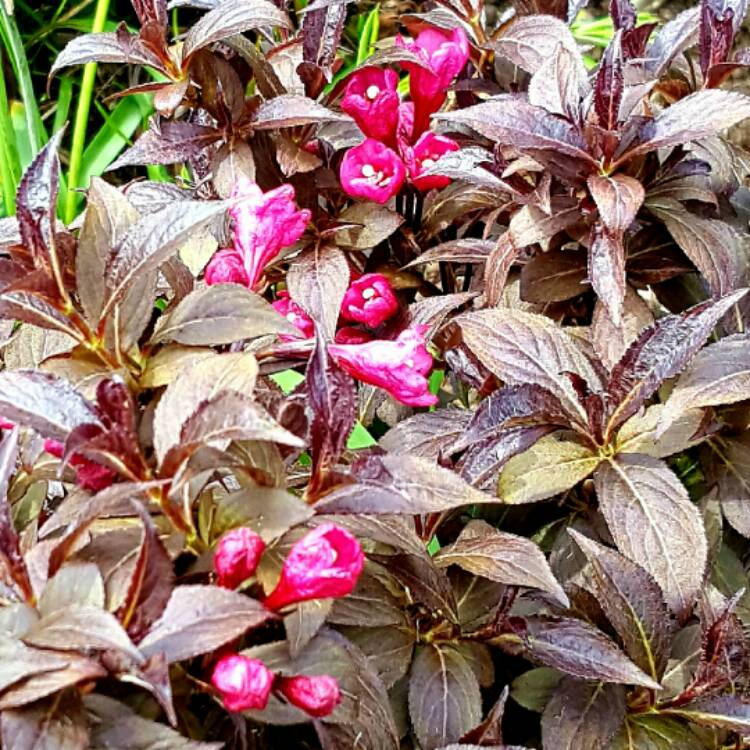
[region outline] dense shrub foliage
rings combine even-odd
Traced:
[[[613,37],[598,61],[586,56],[570,29],[582,3],[518,0],[499,20],[477,0],[437,0],[399,18],[402,30],[342,69],[341,32],[361,7],[341,0],[316,0],[300,11],[266,0],[176,0],[195,23],[173,39],[166,0],[132,0],[141,27],[76,36],[61,53],[51,72],[93,61],[133,66],[131,91],[152,94],[157,114],[148,128],[87,191],[85,214],[68,226],[57,217],[62,130],[38,153],[19,185],[16,217],[0,220],[0,317],[8,322],[0,384],[0,737],[6,750],[37,748],[419,750],[662,750],[739,749],[750,734],[750,595],[745,567],[750,559],[750,325],[749,156],[726,135],[750,114],[750,98],[727,89],[750,56],[732,45],[746,10],[745,0],[706,0],[663,25],[640,24],[630,0],[612,0]],[[180,165],[175,182],[128,180],[126,166]]]

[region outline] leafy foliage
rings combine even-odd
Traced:
[[[8,749],[290,747],[447,750],[739,748],[750,734],[748,555],[750,534],[750,238],[747,232],[750,159],[728,130],[750,117],[750,98],[724,87],[749,58],[732,47],[747,4],[704,1],[661,26],[641,22],[629,0],[611,2],[611,38],[595,61],[580,50],[579,3],[519,0],[500,23],[481,0],[427,4],[399,18],[412,40],[380,45],[378,12],[336,0],[298,6],[261,0],[132,0],[137,23],[72,37],[49,75],[89,62],[132,66],[130,96],[151,96],[156,115],[136,140],[87,191],[83,217],[59,216],[63,129],[34,154],[13,198],[16,215],[0,220],[0,316],[4,341],[0,397],[0,741]],[[129,180],[134,166],[171,166],[179,181]]]

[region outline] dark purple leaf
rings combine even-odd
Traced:
[[[136,713],[128,706],[102,694],[91,694],[85,696],[84,700],[87,712],[95,719],[91,722],[92,747],[114,747],[130,750],[146,750],[157,747],[167,750],[220,750],[225,744],[221,742],[200,742],[191,740],[162,723],[150,720]]]
[[[7,370],[0,373],[0,414],[5,418],[36,430],[45,437],[65,441],[72,430],[81,425],[89,423],[99,424],[99,419],[92,405],[68,382],[56,376],[35,370]]]
[[[669,709],[665,713],[679,717],[703,726],[721,729],[726,729],[744,735],[750,734],[750,701],[737,694],[732,695],[721,695],[704,697],[675,709]]]
[[[296,258],[287,275],[287,284],[291,298],[305,310],[316,323],[323,338],[328,341],[332,341],[335,335],[341,303],[349,283],[349,267],[345,256],[338,248],[329,245],[317,246]]]
[[[283,94],[260,104],[253,120],[253,127],[257,130],[274,130],[278,128],[293,128],[299,125],[308,125],[326,122],[351,122],[347,116],[327,108],[312,99],[294,94]]]
[[[665,430],[673,420],[688,409],[734,403],[750,398],[750,335],[738,334],[726,338],[699,351],[678,381],[671,394],[660,420],[659,434]]]
[[[546,252],[536,253],[532,259],[523,265],[521,272],[521,296],[525,301],[543,304],[550,302],[565,301],[585,293],[589,287],[587,280],[587,260],[585,252],[578,250],[561,250],[554,252]]]
[[[683,11],[674,18],[662,26],[646,52],[647,69],[654,78],[662,76],[668,69],[674,59],[686,49],[698,41],[699,7],[694,7]]]
[[[638,137],[639,143],[619,158],[620,161],[630,160],[635,156],[659,149],[684,144],[691,141],[698,141],[716,134],[750,117],[750,98],[740,93],[716,89],[695,92],[673,104],[652,120],[641,126]]]
[[[673,629],[662,591],[658,585],[644,568],[616,552],[589,539],[573,529],[568,531],[585,554],[591,568],[594,594],[621,640],[626,651],[635,664],[657,681],[661,679],[669,657]]]
[[[719,297],[729,293],[742,286],[745,278],[746,250],[746,238],[729,224],[722,221],[705,218],[689,213],[679,202],[669,199],[648,202],[648,210],[662,221],[680,248],[703,276],[713,296]]]
[[[661,319],[654,325],[642,332],[612,369],[608,390],[608,395],[613,408],[608,429],[610,433],[638,411],[648,398],[653,395],[663,381],[679,373],[704,343],[715,326],[729,309],[745,295],[746,290],[741,290],[714,302],[706,302],[696,306],[681,315],[671,315]]]
[[[521,97],[504,94],[485,102],[461,110],[437,115],[435,119],[470,127],[491,140],[510,144],[534,157],[544,158],[544,153],[549,152],[548,158],[566,157],[578,164],[578,170],[592,171],[596,168],[593,158],[589,155],[583,138],[573,125],[561,119],[552,117],[543,108],[534,106]]]
[[[698,510],[690,501],[686,489],[663,461],[640,454],[622,454],[613,459],[603,462],[593,475],[601,510],[618,548],[625,556],[636,562],[652,575],[663,591],[668,605],[677,615],[684,615],[692,606],[703,581],[707,557],[707,542],[702,519]]]
[[[108,314],[130,286],[148,271],[155,269],[191,237],[220,217],[227,209],[227,203],[220,201],[185,201],[170,204],[142,218],[132,225],[114,251],[114,258],[110,266],[107,281],[107,292],[103,315]]]
[[[15,429],[10,432],[6,432],[0,444],[0,581],[9,579],[14,582],[23,597],[27,600],[33,599],[33,590],[26,564],[20,549],[19,540],[13,521],[10,504],[7,498],[9,482],[15,470],[18,451],[19,430]]]
[[[196,289],[183,298],[169,313],[162,317],[153,336],[153,342],[175,341],[181,344],[196,345],[208,345],[227,344],[268,334],[283,333],[293,335],[299,332],[265,300],[260,296],[237,284],[217,284]]]
[[[276,616],[263,607],[258,601],[234,591],[213,586],[183,585],[174,589],[164,612],[139,645],[140,650],[147,656],[161,652],[165,654],[168,663],[172,663],[210,652],[241,635],[249,629],[257,627]]]
[[[592,229],[590,240],[588,264],[590,282],[597,295],[604,305],[613,324],[618,328],[622,322],[622,310],[626,291],[625,264],[625,251],[621,234],[617,234],[601,224],[596,224]]]
[[[581,101],[591,92],[586,69],[579,53],[559,44],[556,49],[537,70],[529,83],[528,95],[530,104],[541,107],[553,114],[557,114],[576,122],[580,120]]]
[[[124,624],[132,638],[139,640],[162,614],[172,593],[175,578],[171,559],[158,535],[157,531],[147,512],[138,508],[143,526],[143,536],[125,596],[117,612],[118,619]]]
[[[599,125],[604,130],[612,131],[616,129],[619,121],[619,112],[624,90],[624,79],[623,64],[620,40],[619,34],[612,41],[604,53],[600,62],[595,82],[593,102]]]
[[[616,644],[601,632],[583,621],[567,618],[534,617],[524,620],[515,627],[513,635],[502,635],[494,641],[497,645],[514,653],[519,650],[532,660],[578,678],[619,684],[638,685],[655,689],[659,686],[626,657]]]
[[[577,45],[568,26],[559,19],[549,15],[529,15],[521,17],[516,17],[493,43],[497,54],[507,58],[527,72],[534,75],[556,52],[558,45],[575,56],[579,56]]]
[[[394,454],[387,454],[382,456],[373,456],[359,460],[351,467],[354,483],[338,486],[322,498],[315,506],[318,513],[331,513],[416,514],[438,512],[466,505],[496,502],[496,498],[478,491],[463,481],[453,472],[424,459],[413,456]]]
[[[620,326],[615,326],[612,322],[603,303],[600,299],[595,306],[592,323],[592,344],[597,355],[608,370],[612,368],[621,358],[628,347],[637,337],[643,329],[653,324],[654,318],[648,306],[634,290],[628,286],[623,300],[622,319]]]
[[[438,409],[434,411],[416,414],[398,423],[387,432],[380,441],[381,447],[388,452],[407,454],[438,461],[442,455],[449,454],[454,443],[463,433],[473,416],[467,409]]]
[[[503,584],[538,589],[550,594],[563,606],[568,606],[568,599],[559,583],[555,579],[542,552],[531,540],[496,530],[484,521],[475,520],[467,525],[454,543],[442,548],[434,559],[438,567],[457,566],[474,574]]]
[[[594,392],[601,388],[599,376],[593,364],[574,338],[564,329],[545,316],[503,308],[467,313],[457,319],[463,334],[464,341],[482,363],[504,382],[514,385],[530,383],[540,386],[560,398],[567,412],[585,419],[575,391],[568,381],[560,376],[565,372],[573,372],[581,376]]]
[[[182,121],[169,122],[169,121],[158,123],[152,122],[151,128],[138,138],[135,144],[108,166],[107,171],[112,171],[127,166],[150,164],[158,164],[167,165],[180,163],[199,156],[210,146],[222,138],[221,130]]]
[[[160,58],[139,41],[137,36],[119,30],[115,32],[105,32],[85,34],[73,38],[58,55],[49,73],[50,78],[63,68],[69,66],[85,64],[91,62],[136,64],[154,67],[158,70],[163,70]]]
[[[615,29],[618,30],[622,29],[629,30],[634,28],[637,20],[636,10],[630,0],[611,0],[609,10]]]
[[[80,696],[73,693],[66,693],[35,705],[22,708],[3,711],[0,721],[0,736],[4,747],[10,748],[42,750],[84,750],[89,747],[89,728],[81,703]]]
[[[34,260],[36,266],[54,269],[60,263],[52,236],[56,226],[55,204],[57,197],[60,165],[58,150],[65,129],[58,131],[34,159],[24,174],[18,187],[16,216],[23,245]],[[54,273],[63,273],[59,267]]]
[[[708,77],[709,72],[712,67],[726,62],[734,39],[734,10],[730,7],[724,7],[724,3],[718,3],[711,0],[702,0],[700,7],[699,45],[699,61],[704,80]]]
[[[469,663],[458,649],[450,645],[435,645],[423,646],[417,653],[409,678],[409,712],[415,734],[424,750],[435,750],[448,743],[456,741],[480,721],[482,712],[480,688],[475,675]]]
[[[265,0],[224,0],[192,26],[185,38],[182,54],[183,61],[188,60],[195,52],[213,43],[248,30],[268,26],[291,28],[291,23],[287,15],[272,3]]]
[[[335,59],[340,43],[346,17],[346,0],[332,0],[323,7],[312,8],[308,7],[302,22],[303,60],[297,72],[305,84],[306,92],[310,97],[316,98],[327,83],[331,81]]]
[[[306,388],[308,407],[311,413],[310,424],[310,452],[312,460],[312,476],[307,491],[307,497],[314,498],[326,488],[328,473],[339,458],[344,449],[357,415],[356,389],[352,377],[328,357],[325,340],[322,335],[318,334],[315,347],[306,371]]]
[[[586,682],[570,678],[563,678],[545,709],[542,718],[542,743],[544,750],[605,750],[625,719],[626,705],[624,688],[620,685]]]

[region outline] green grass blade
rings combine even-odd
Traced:
[[[94,95],[94,89],[97,67],[96,63],[90,63],[84,66],[73,128],[72,141],[68,174],[68,190],[65,205],[64,219],[67,224],[75,218],[78,209],[79,199],[75,189],[82,185],[81,176],[86,138],[86,133],[91,105]],[[100,32],[105,26],[109,9],[109,0],[97,0],[92,32]]]
[[[47,135],[40,114],[31,78],[30,69],[21,37],[14,19],[7,11],[4,3],[0,1],[0,37],[6,50],[12,66],[22,101],[28,141],[30,145],[31,159],[37,154],[47,139]],[[22,168],[26,168],[31,160],[21,162]]]
[[[359,65],[372,55],[375,50],[375,44],[378,40],[379,34],[379,5],[376,5],[374,9],[369,13],[364,23],[362,31],[359,37],[359,41],[356,60],[356,64]]]
[[[2,199],[3,215],[10,215],[15,213],[15,195],[20,177],[20,169],[17,152],[15,146],[15,138],[5,82],[1,64],[2,60],[0,55],[0,195]]]
[[[63,127],[68,120],[71,105],[73,96],[73,79],[69,76],[63,76],[60,80],[60,85],[56,105],[52,131],[54,134]]]

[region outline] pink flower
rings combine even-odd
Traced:
[[[422,31],[412,43],[406,43],[399,36],[396,43],[419,56],[428,69],[412,63],[403,63],[410,75],[410,95],[415,104],[415,136],[428,128],[430,115],[438,110],[445,99],[448,87],[465,65],[469,57],[469,45],[467,36],[462,28],[458,27],[450,31],[434,28],[428,28]]]
[[[289,678],[283,678],[279,684],[279,690],[290,703],[304,711],[311,716],[317,718],[329,715],[341,701],[341,695],[337,680],[329,675],[317,675],[313,676],[299,675]]]
[[[354,119],[359,127],[366,136],[392,144],[398,119],[399,97],[397,90],[398,76],[393,70],[370,66],[359,70],[352,75],[348,84],[340,107]]]
[[[3,418],[0,418],[0,429],[5,430],[10,430],[14,428],[15,424]]]
[[[399,308],[399,304],[392,290],[391,284],[383,274],[371,273],[362,276],[351,284],[343,299],[341,313],[345,319],[366,324],[373,329],[395,314]]]
[[[414,121],[415,111],[414,102],[409,101],[407,102],[402,102],[399,108],[399,116],[396,134],[396,140],[399,152],[403,155],[408,152],[409,145],[412,141],[414,130]]]
[[[326,523],[309,532],[293,546],[283,565],[281,576],[277,586],[265,600],[265,606],[275,611],[291,604],[312,599],[344,597],[353,590],[364,565],[364,556],[359,543],[349,532],[333,524]]]
[[[426,326],[416,326],[402,332],[395,341],[379,340],[357,345],[333,344],[329,345],[328,350],[331,355],[340,365],[357,379],[384,389],[400,402],[414,406],[431,406],[438,402],[437,397],[429,392],[427,376],[432,366],[432,358],[426,348],[424,338]]]
[[[335,336],[335,342],[338,344],[359,344],[368,342],[373,340],[373,335],[365,330],[352,326],[345,326],[338,329]]]
[[[444,154],[459,150],[458,144],[449,138],[427,131],[422,134],[411,151],[407,163],[412,183],[420,190],[425,192],[430,190],[444,187],[450,183],[450,178],[436,175],[421,176],[423,172],[431,168]]]
[[[236,283],[245,286],[250,286],[242,255],[233,248],[226,248],[218,251],[214,254],[206,267],[204,277],[208,286],[223,283]]]
[[[289,321],[301,332],[302,336],[294,336],[283,334],[279,334],[279,339],[283,342],[294,342],[301,338],[308,339],[313,337],[315,329],[314,323],[307,313],[292,300],[287,291],[282,291],[278,293],[278,299],[272,303],[272,307]]]
[[[285,248],[295,243],[303,233],[311,217],[309,209],[296,210],[294,188],[287,184],[265,193],[252,181],[242,178],[234,187],[231,197],[243,199],[229,210],[234,222],[234,249],[242,256],[248,287],[254,288],[258,283],[266,266]]]
[[[379,141],[367,137],[360,145],[347,150],[340,168],[340,177],[343,188],[350,196],[365,198],[383,204],[399,192],[405,178],[406,171],[403,161],[395,152]]]
[[[214,555],[214,568],[217,574],[217,582],[219,586],[232,589],[236,588],[254,574],[266,545],[259,535],[247,527],[239,527],[229,531],[222,536],[217,545]]]
[[[230,711],[237,712],[252,709],[265,709],[272,689],[274,677],[270,670],[260,660],[254,659],[238,654],[229,654],[220,658],[214,668],[211,679],[212,684],[219,694],[225,707]]]
[[[102,490],[112,485],[118,474],[108,467],[103,466],[80,455],[74,453],[71,457],[69,463],[76,471],[76,483],[84,489],[95,492]],[[56,440],[47,439],[44,443],[44,451],[60,459],[64,454],[64,445]]]

